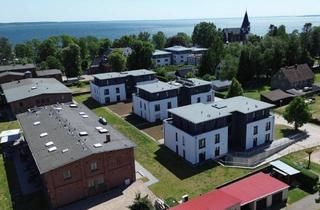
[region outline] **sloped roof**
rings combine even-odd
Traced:
[[[0,65],[0,72],[11,71],[17,71],[26,70],[26,71],[30,69],[34,69],[37,67],[33,64],[16,64],[14,65]]]
[[[281,68],[280,70],[288,80],[291,83],[308,80],[313,79],[314,79],[315,76],[313,72],[308,65],[309,64],[303,64],[299,65],[296,65],[288,67]]]
[[[294,97],[294,95],[290,94],[285,92],[280,89],[277,89],[269,92],[263,93],[261,95],[268,99],[272,101],[276,101],[288,98]]]
[[[61,70],[57,69],[49,69],[47,70],[42,70],[36,71],[37,76],[48,76],[53,75],[62,74]]]
[[[2,72],[1,74],[0,72],[0,77],[9,76],[9,75],[18,76],[24,76],[25,74],[24,73],[16,72]]]
[[[193,199],[187,202],[172,208],[169,209],[172,210],[214,210],[223,210],[228,209],[235,206],[239,206],[241,202],[240,200],[220,190],[215,190]]]

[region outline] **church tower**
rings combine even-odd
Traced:
[[[241,30],[242,35],[248,35],[250,32],[250,22],[248,17],[247,10],[246,12],[242,23]]]

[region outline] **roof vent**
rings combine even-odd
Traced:
[[[54,109],[58,110],[62,110],[62,107],[57,107]]]
[[[84,112],[79,112],[80,115],[86,115],[86,113]]]
[[[106,129],[100,129],[99,132],[99,133],[103,134],[101,133],[106,133],[110,132]]]
[[[101,130],[104,128],[99,126],[95,128],[97,129],[96,130],[100,131]]]
[[[97,143],[93,145],[96,149],[97,148],[102,147],[102,144],[101,143]]]
[[[41,133],[40,136],[42,138],[48,135],[48,133],[44,132],[46,133]]]
[[[88,118],[90,116],[86,115],[82,115],[82,118]]]
[[[34,122],[33,125],[36,126],[40,124],[40,121],[36,121],[38,122]]]
[[[32,90],[34,90],[38,88],[36,86],[32,86],[31,89]]]
[[[77,104],[71,103],[73,104],[68,105],[72,108],[77,108],[78,107]]]
[[[106,139],[104,143],[107,143],[111,141],[111,138],[110,133],[107,133],[106,135]]]
[[[52,146],[54,144],[51,140],[50,142],[48,142],[44,145],[47,147]]]
[[[69,151],[69,149],[67,148],[65,149],[64,150],[63,148],[62,153],[65,153]]]
[[[89,134],[85,131],[83,131],[78,134],[81,136],[87,136]]]
[[[52,152],[57,150],[57,146],[56,148],[55,146],[50,148],[49,147],[48,152]]]

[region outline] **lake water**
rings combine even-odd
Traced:
[[[14,44],[35,38],[42,40],[50,36],[55,35],[67,34],[78,37],[92,35],[100,38],[107,37],[111,39],[115,39],[127,34],[136,34],[142,31],[146,31],[152,34],[156,33],[158,31],[163,31],[168,36],[174,35],[178,32],[185,32],[191,36],[194,26],[201,21],[207,21],[214,22],[219,28],[232,27],[240,27],[243,18],[218,18],[216,19],[205,19],[183,20],[161,20],[139,21],[128,21],[82,22],[47,22],[25,23],[18,23],[0,24],[0,36],[6,37]],[[264,35],[268,30],[270,24],[279,25],[283,24],[287,27],[287,31],[290,32],[295,29],[301,30],[301,29],[305,23],[310,22],[314,25],[320,26],[320,16],[303,16],[293,17],[260,17],[250,18],[251,24],[251,32],[260,35]]]

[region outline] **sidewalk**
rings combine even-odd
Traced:
[[[319,204],[315,202],[315,198],[317,198],[318,194],[319,193],[314,193],[316,194],[310,195],[288,206],[282,209],[285,210],[319,210],[320,208],[320,204]]]
[[[136,161],[135,162],[135,166],[136,172],[143,176],[144,177],[148,178],[149,181],[148,181],[144,183],[147,187],[158,182],[159,180],[155,177],[146,169],[140,164]]]

